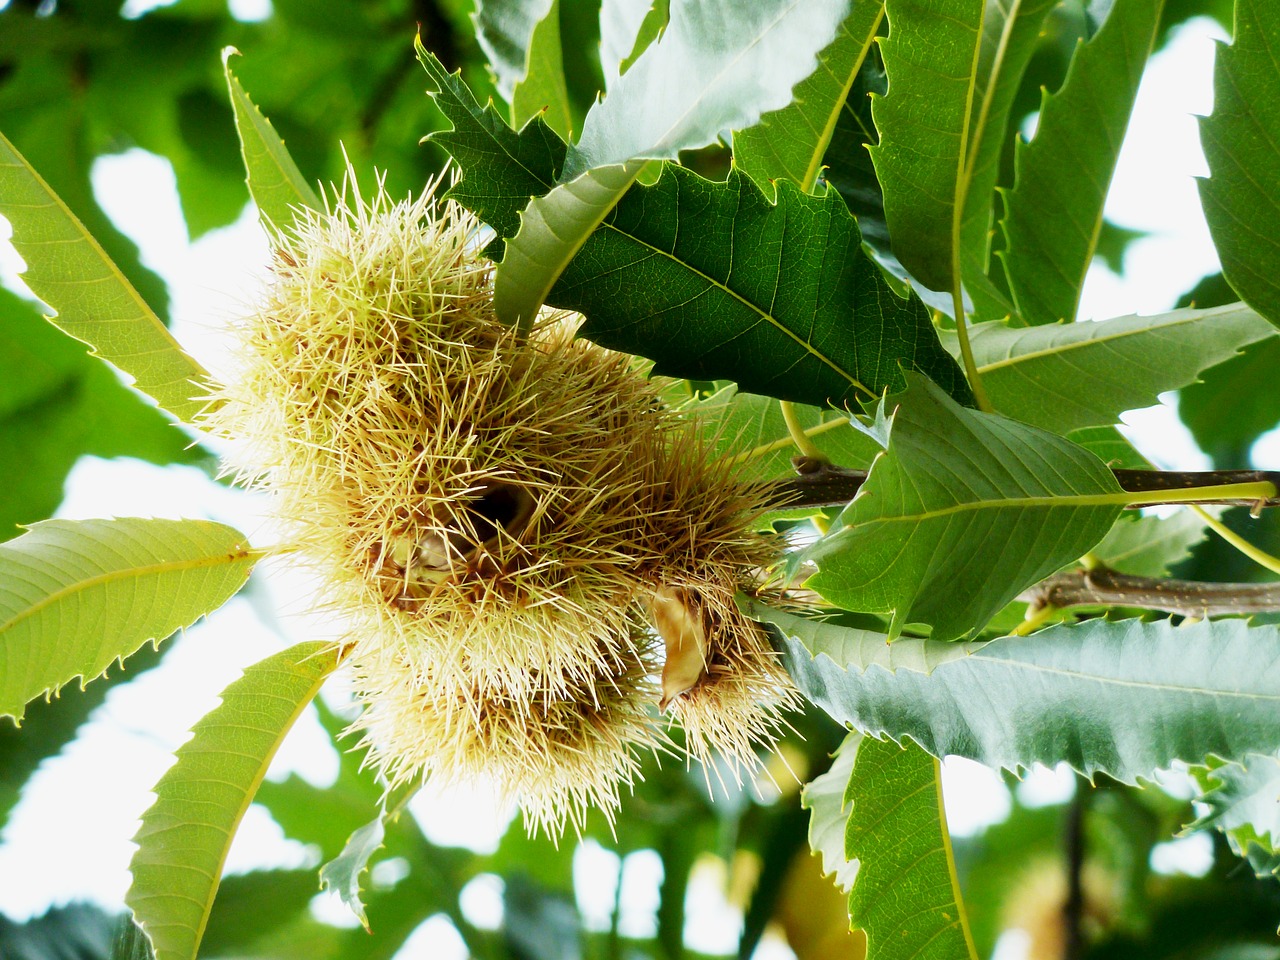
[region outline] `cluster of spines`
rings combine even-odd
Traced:
[[[776,545],[750,529],[761,508],[758,492],[710,454],[698,430],[663,405],[659,389],[628,358],[575,339],[567,319],[545,319],[527,337],[499,324],[492,313],[490,265],[477,252],[478,223],[460,207],[430,197],[394,205],[381,191],[371,203],[360,201],[353,185],[325,213],[304,214],[293,231],[276,238],[275,283],[244,329],[241,379],[223,389],[214,428],[249,442],[238,464],[242,475],[273,492],[300,549],[324,575],[328,605],[349,622],[363,730],[373,760],[393,784],[425,774],[457,780],[491,775],[521,799],[528,821],[554,834],[595,806],[611,814],[637,770],[636,750],[671,748],[651,706],[662,692],[686,729],[686,749],[697,758],[722,750],[738,765],[754,763],[754,749],[776,738],[781,714],[795,696],[761,630],[736,608],[734,592],[757,582],[776,557]],[[648,624],[653,595],[674,588],[700,623],[697,678],[683,690],[659,691],[665,651]]]

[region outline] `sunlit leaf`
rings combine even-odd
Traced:
[[[1187,558],[1194,546],[1205,538],[1208,531],[1203,521],[1193,510],[1185,509],[1166,517],[1144,516],[1129,520],[1122,518],[1091,552],[1108,568],[1136,576],[1162,577],[1168,575],[1171,566]]]
[[[230,57],[239,52],[229,47],[223,51],[223,65],[236,122],[249,189],[261,216],[278,230],[293,224],[295,208],[319,209],[322,205],[313,188],[306,181],[271,124],[251,100],[231,70]]]
[[[94,354],[109,361],[132,379],[136,386],[182,422],[190,423],[203,406],[200,396],[207,373],[178,343],[85,228],[7,139],[0,135],[0,211],[13,225],[13,243],[28,265],[23,278],[33,292],[58,312],[51,320],[64,331],[92,346]]]
[[[1078,48],[1062,90],[1044,99],[1034,138],[1015,150],[1015,186],[1006,196],[1004,221],[1007,249],[1001,254],[1020,320],[1031,325],[1075,320],[1087,268],[1093,259],[1102,227],[1104,202],[1146,61],[1157,34],[1164,0],[1116,0],[1101,29],[1088,43]]]
[[[845,795],[852,807],[846,834],[846,853],[860,863],[850,896],[850,914],[853,924],[867,933],[867,955],[878,960],[977,960],[964,911],[943,809],[938,761],[915,745],[867,738],[859,746]]]
[[[893,636],[909,623],[931,624],[936,640],[972,635],[1022,590],[1085,553],[1105,535],[1123,508],[1113,497],[1120,490],[1110,471],[1090,453],[1059,437],[1009,419],[959,407],[933,384],[913,374],[909,391],[897,399],[885,454],[876,461],[857,498],[841,513],[831,530],[804,553],[820,570],[807,584],[846,610],[892,613]]]
[[[49,695],[76,677],[87,683],[101,675],[112,662],[127,657],[148,641],[161,640],[222,605],[242,587],[257,559],[242,534],[229,527],[208,521],[123,518],[80,521],[50,520],[33,525],[27,533],[0,546],[0,714],[22,719],[24,705],[36,696]]]
[[[1280,254],[1280,202],[1277,198],[1276,170],[1280,168],[1280,57],[1274,41],[1280,33],[1280,7],[1267,0],[1236,0],[1234,36],[1231,46],[1219,47],[1216,55],[1213,115],[1200,121],[1200,129],[1211,176],[1198,184],[1206,216],[1226,277],[1240,296],[1273,323],[1280,326],[1280,284],[1274,267]]]
[[[134,840],[138,847],[130,865],[133,881],[125,900],[154,945],[158,960],[195,960],[230,845],[241,820],[285,735],[336,665],[339,653],[330,643],[301,643],[251,666],[222,693],[222,703],[194,726],[191,739],[177,751],[177,761],[155,786],[156,800],[144,815]]]
[[[573,124],[566,85],[561,43],[559,0],[552,0],[549,10],[536,25],[531,35],[527,49],[525,75],[515,86],[512,97],[512,118],[514,126],[519,127],[535,114],[541,114],[549,126],[566,141],[571,133]]]

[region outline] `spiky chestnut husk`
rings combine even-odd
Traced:
[[[527,338],[497,322],[492,310],[490,265],[476,250],[477,221],[458,206],[431,199],[393,204],[380,189],[372,203],[338,196],[327,213],[304,213],[293,230],[275,238],[274,279],[259,310],[241,326],[241,375],[218,391],[211,427],[245,443],[234,462],[242,478],[270,491],[298,551],[322,574],[327,604],[348,623],[359,692],[371,716],[398,720],[365,724],[382,768],[399,780],[423,769],[463,776],[473,763],[444,758],[432,744],[446,715],[453,730],[488,703],[529,720],[559,704],[633,702],[609,678],[662,669],[661,658],[638,641],[658,597],[677,592],[698,642],[681,654],[687,676],[680,682],[664,677],[665,696],[685,724],[696,756],[716,748],[751,763],[755,743],[774,739],[779,710],[795,697],[760,629],[736,611],[733,591],[751,586],[776,558],[777,544],[750,531],[763,506],[760,493],[710,454],[691,424],[663,405],[658,388],[629,359],[576,339],[564,318],[543,320]],[[487,766],[532,799],[536,822],[555,824],[555,804],[610,803],[617,790],[553,788],[544,803],[528,790],[539,753],[520,759],[509,749]],[[477,770],[494,744],[477,721],[468,735]],[[651,744],[645,725],[628,720],[615,731],[619,743]],[[614,750],[603,781],[626,782],[632,763]],[[390,691],[416,691],[392,710]],[[623,707],[600,715],[639,716]]]
[[[639,634],[632,653],[614,667],[566,687],[557,682],[529,697],[483,692],[459,682],[425,674],[405,659],[395,666],[382,661],[370,675],[357,668],[356,679],[366,706],[355,727],[363,732],[370,758],[394,786],[425,774],[452,783],[493,783],[503,799],[518,800],[527,826],[557,837],[568,824],[581,831],[587,811],[596,807],[611,821],[620,805],[620,788],[631,786],[639,774],[638,750],[671,750],[671,743],[653,723],[649,709],[657,691],[645,653],[653,642]]]

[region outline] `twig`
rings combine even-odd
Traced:
[[[832,507],[845,505],[856,496],[867,476],[866,471],[843,468],[814,457],[798,457],[793,460],[797,473],[796,479],[775,482],[770,500],[777,506],[798,507],[808,506]],[[1129,492],[1151,492],[1153,497],[1129,505],[1135,507],[1171,502],[1157,495],[1162,491],[1173,493],[1197,487],[1227,486],[1244,483],[1269,482],[1280,492],[1280,471],[1237,470],[1192,472],[1155,471],[1115,469],[1113,473],[1122,489]],[[1205,499],[1196,502],[1246,506],[1253,508],[1280,505],[1280,493],[1272,497],[1260,499]]]
[[[1118,573],[1102,566],[1091,570],[1078,570],[1057,574],[1026,590],[1018,598],[1035,609],[1047,606],[1062,608],[1077,606],[1121,606],[1160,611],[1190,617],[1207,617],[1217,615],[1262,613],[1280,611],[1280,583],[1216,583],[1143,577]]]

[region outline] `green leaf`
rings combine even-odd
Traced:
[[[320,881],[322,888],[335,892],[358,919],[367,932],[370,928],[360,893],[360,877],[368,868],[369,860],[382,847],[385,836],[384,820],[385,812],[384,808],[372,820],[358,828],[352,833],[340,854],[321,868]]]
[[[573,124],[566,84],[561,45],[559,0],[552,0],[549,10],[535,26],[529,41],[525,75],[515,86],[512,98],[512,117],[514,126],[519,127],[534,115],[541,114],[550,127],[565,140],[569,140]]]
[[[741,462],[744,479],[763,481],[795,477],[791,459],[799,453],[786,425],[779,403],[772,398],[741,392],[731,384],[706,398],[687,402],[680,408],[697,417],[709,451],[736,464]],[[880,447],[850,423],[848,415],[798,403],[793,408],[797,420],[804,429],[811,430],[810,439],[833,463],[848,468],[867,468]]]
[[[194,726],[191,739],[177,751],[177,761],[155,786],[156,800],[144,815],[134,842],[139,846],[130,864],[133,880],[125,900],[155,947],[158,960],[195,960],[234,833],[281,742],[305,707],[337,664],[338,650],[326,642],[301,643],[251,666],[222,693],[222,703]]]
[[[851,806],[846,797],[846,792],[864,736],[852,731],[842,741],[828,770],[803,787],[801,795],[802,807],[811,811],[809,834],[810,847],[814,854],[820,856],[824,875],[833,875],[836,886],[846,893],[851,889],[859,869],[859,861],[850,858],[846,851],[845,836]]]
[[[807,583],[830,601],[851,611],[892,613],[891,636],[910,623],[930,623],[935,640],[972,635],[1022,590],[1082,555],[1102,539],[1120,513],[1119,488],[1109,470],[1090,453],[1061,438],[1006,418],[961,408],[931,383],[912,373],[909,391],[898,400],[885,453],[874,465],[857,498],[840,514],[831,530],[804,553],[817,563],[820,572]]]
[[[818,0],[762,0],[745,8],[728,0],[703,0],[675,5],[667,28],[611,87],[608,96],[588,111],[580,140],[569,149],[559,183],[548,195],[532,199],[494,277],[494,302],[499,318],[511,323],[529,324],[552,286],[592,232],[636,178],[644,159],[675,159],[680,151],[712,144],[725,130],[749,128],[765,112],[785,106],[795,84],[814,70],[817,53],[828,43],[847,10],[847,3]]]
[[[1131,785],[1178,760],[1197,763],[1212,754],[1232,759],[1253,752],[1274,752],[1280,744],[1275,718],[1280,695],[1280,628],[1227,619],[1175,626],[1168,621],[1091,621],[1049,627],[1026,638],[1006,637],[981,643],[918,642],[948,658],[926,675],[913,670],[889,671],[872,660],[841,655],[859,647],[830,642],[840,627],[820,636],[803,632],[804,619],[774,611],[768,619],[782,635],[786,666],[802,693],[838,721],[871,735],[913,739],[936,757],[954,754],[1017,773],[1035,763],[1066,763],[1090,779],[1100,772]]]
[[[963,177],[975,109],[975,86],[983,31],[984,0],[891,0],[887,5],[890,32],[880,44],[890,84],[887,95],[873,101],[872,114],[881,139],[870,151],[883,191],[886,217],[895,255],[921,283],[936,290],[951,290],[959,217],[964,200]]]
[[[1160,393],[1193,383],[1200,372],[1235,355],[1242,346],[1272,337],[1275,329],[1242,303],[1205,310],[1183,309],[1151,317],[1130,316],[1099,322],[1048,324],[1028,329],[993,322],[971,325],[970,340],[980,377],[995,408],[1007,416],[1061,434],[1084,427],[1115,424],[1123,411],[1156,404]],[[954,345],[954,334],[945,341]]]
[[[864,241],[872,246],[883,260],[891,257],[889,233],[885,220],[882,190],[868,148],[879,141],[872,115],[873,99],[886,93],[887,83],[877,46],[873,46],[866,57],[840,112],[823,161],[825,168],[823,179],[837,190],[856,219]],[[906,273],[898,263],[896,275]]]
[[[670,18],[670,0],[655,0],[651,3],[631,0],[602,0],[600,12],[600,25],[601,33],[600,54],[602,70],[607,88],[611,88],[615,80],[627,71],[634,62],[665,28]]]
[[[230,68],[230,58],[239,52],[228,46],[223,52],[224,71],[234,113],[249,190],[263,219],[277,229],[284,229],[293,223],[296,208],[321,209],[321,203],[314,190],[306,181],[271,124],[251,100]]]
[[[496,231],[497,239],[486,251],[493,259],[501,258],[505,240],[513,236],[520,227],[520,214],[532,196],[544,194],[553,187],[565,158],[566,144],[537,116],[518,133],[509,127],[490,102],[482,108],[457,73],[449,74],[437,58],[417,42],[417,58],[428,76],[434,101],[452,125],[452,130],[431,134],[431,139],[451,154],[465,174],[447,195],[470,209]]]
[[[257,559],[240,533],[229,527],[208,521],[123,518],[114,520],[46,521],[33,525],[27,533],[0,546],[0,714],[22,719],[24,705],[34,697],[51,694],[78,676],[84,683],[97,678],[112,662],[127,657],[148,641],[161,640],[223,604],[242,587]]]
[[[747,177],[733,171],[726,182],[710,182],[680,167],[667,166],[656,185],[634,187],[590,238],[547,299],[554,306],[579,311],[587,318],[580,334],[608,348],[653,358],[656,373],[696,380],[732,379],[744,390],[822,407],[867,400],[903,386],[903,368],[919,370],[965,403],[971,398],[957,363],[941,348],[925,305],[913,294],[899,298],[861,248],[857,225],[836,193],[808,197],[787,181],[777,183],[777,203],[772,205]]]
[[[1192,547],[1204,539],[1207,532],[1205,524],[1194,511],[1185,509],[1169,517],[1142,516],[1128,520],[1122,518],[1091,552],[1107,567],[1135,576],[1164,577],[1169,575],[1170,567],[1190,556]]]
[[[43,318],[34,304],[0,288],[0,464],[22,464],[22,469],[8,472],[0,499],[0,541],[19,534],[18,524],[29,524],[49,517],[61,501],[64,479],[82,454],[104,457],[131,456],[160,464],[197,462],[209,456],[142,395],[124,385],[110,367],[89,356],[84,344],[62,333]]]
[[[1036,133],[1029,144],[1019,144],[1015,152],[1015,187],[1006,195],[1004,225],[1007,247],[1001,255],[1021,321],[1033,325],[1075,320],[1085,275],[1095,253],[1102,227],[1104,202],[1146,61],[1157,34],[1164,0],[1115,0],[1104,25],[1088,43],[1078,48],[1062,90],[1043,101]]]
[[[508,102],[512,102],[517,85],[526,77],[529,64],[529,51],[536,27],[547,18],[549,12],[556,4],[555,0],[479,0],[475,6],[474,20],[477,40],[489,63],[498,91]],[[515,126],[522,125],[521,119],[516,119]]]
[[[1207,812],[1187,829],[1215,828],[1222,831],[1236,854],[1248,859],[1259,877],[1280,877],[1280,759],[1276,755],[1251,753],[1236,761],[1192,771],[1203,789],[1197,800],[1207,807]]]
[[[1248,449],[1261,434],[1280,425],[1280,391],[1274,390],[1276,370],[1280,369],[1280,337],[1270,337],[1246,346],[1239,355],[1202,372],[1200,381],[1184,388],[1179,394],[1178,415],[1191,432],[1200,448],[1225,467],[1244,461]]]
[[[964,172],[964,201],[958,236],[962,275],[979,315],[996,319],[1009,313],[1003,297],[992,299],[981,295],[991,287],[986,278],[992,241],[994,192],[1000,170],[1000,161],[1007,141],[1010,114],[1028,64],[1037,48],[1048,12],[1056,5],[1056,0],[987,0],[974,87],[974,103]]]
[[[23,278],[34,293],[59,312],[53,321],[61,330],[93,346],[94,355],[105,358],[130,377],[138,388],[183,422],[190,423],[204,404],[199,397],[208,374],[178,343],[85,228],[6,138],[0,135],[0,211],[13,225],[13,243],[28,265]]]
[[[781,109],[763,115],[757,124],[733,135],[734,164],[768,193],[770,180],[786,177],[807,193],[813,192],[828,146],[853,85],[870,49],[883,15],[884,0],[857,0],[837,30],[834,40],[818,55],[818,68],[794,87],[792,102]]]
[[[1274,272],[1280,249],[1280,211],[1275,175],[1280,166],[1280,58],[1274,42],[1280,34],[1280,8],[1267,0],[1236,0],[1233,44],[1218,49],[1215,70],[1213,115],[1201,119],[1200,130],[1211,176],[1199,183],[1204,212],[1227,279],[1240,296],[1271,322],[1280,326],[1280,284]]]
[[[853,803],[846,836],[847,854],[861,862],[850,896],[850,914],[854,926],[867,933],[867,956],[885,960],[977,960],[966,919],[944,815],[938,761],[913,744],[898,745],[868,737],[860,746],[845,796]]]
[[[856,224],[836,194],[808,198],[786,183],[772,205],[742,174],[732,173],[727,183],[711,183],[679,167],[667,167],[656,185],[632,189],[586,243],[548,298],[552,305],[580,311],[589,319],[581,334],[605,346],[655,359],[657,372],[701,380],[732,379],[746,390],[819,406],[869,398],[902,384],[901,366],[918,369],[966,402],[970,395],[957,365],[939,344],[926,308],[916,297],[900,298],[862,251]],[[456,75],[447,74],[433,56],[419,48],[419,57],[435,89],[436,101],[455,129],[435,136],[467,173],[448,195],[475,211],[503,238],[516,228],[520,207],[516,199],[547,188],[563,158],[564,145],[536,118],[517,135],[488,107],[482,109]],[[778,249],[784,236],[790,242],[775,260],[768,251]]]

